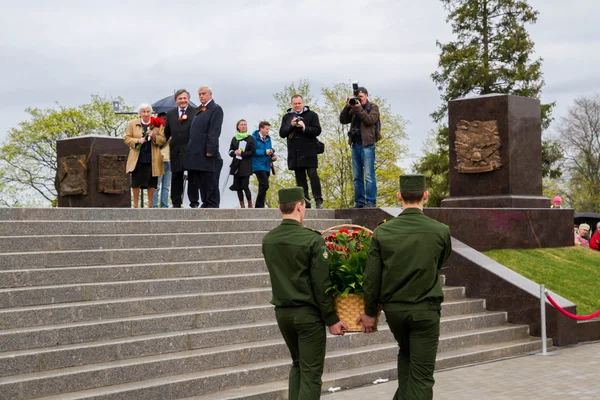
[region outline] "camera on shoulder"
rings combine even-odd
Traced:
[[[359,90],[358,81],[353,81],[352,83],[353,93],[353,97],[350,97],[348,101],[351,106],[356,106],[354,105],[360,104],[361,100],[359,96]]]

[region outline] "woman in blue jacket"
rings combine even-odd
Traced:
[[[256,145],[256,149],[253,157],[252,158],[252,170],[258,180],[258,193],[256,199],[255,208],[264,208],[266,195],[269,188],[269,179],[271,168],[271,162],[276,160],[277,158],[274,154],[274,150],[272,146],[271,138],[269,135],[270,127],[270,123],[266,121],[259,122],[259,129],[253,132],[253,137]]]

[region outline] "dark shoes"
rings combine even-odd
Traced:
[[[317,199],[315,200],[316,208],[317,209],[322,209],[324,208],[322,202],[323,204],[323,200],[321,199]]]
[[[356,203],[352,208],[354,209],[371,208],[377,208],[377,206],[376,205],[372,203],[360,204]]]

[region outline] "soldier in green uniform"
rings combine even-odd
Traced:
[[[424,175],[405,175],[400,177],[400,192],[397,197],[402,203],[403,211],[399,216],[380,225],[374,232],[369,250],[364,276],[365,312],[361,317],[364,332],[373,332],[379,304],[383,306],[387,322],[399,345],[398,362],[398,387],[393,400],[419,400],[432,399],[434,380],[433,376],[440,333],[440,314],[443,295],[439,274],[440,269],[451,253],[451,240],[448,226],[426,217],[423,212],[423,203],[428,198]]]
[[[326,337],[325,324],[332,335],[343,335],[348,328],[344,322],[339,321],[334,309],[332,296],[326,295],[325,290],[330,286],[328,254],[324,240],[318,232],[302,226],[306,209],[303,188],[298,187],[279,190],[279,209],[284,216],[280,225],[268,233],[263,239],[262,250],[269,271],[273,295],[271,303],[275,306],[275,312],[278,325],[292,358],[292,366],[289,377],[289,400],[312,400],[320,398],[326,346]]]

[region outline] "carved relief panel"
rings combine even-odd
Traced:
[[[456,170],[460,173],[479,173],[488,172],[500,169],[502,165],[499,150],[501,146],[497,120],[485,121],[469,121],[461,120],[457,125],[456,130],[455,149],[457,160]]]

